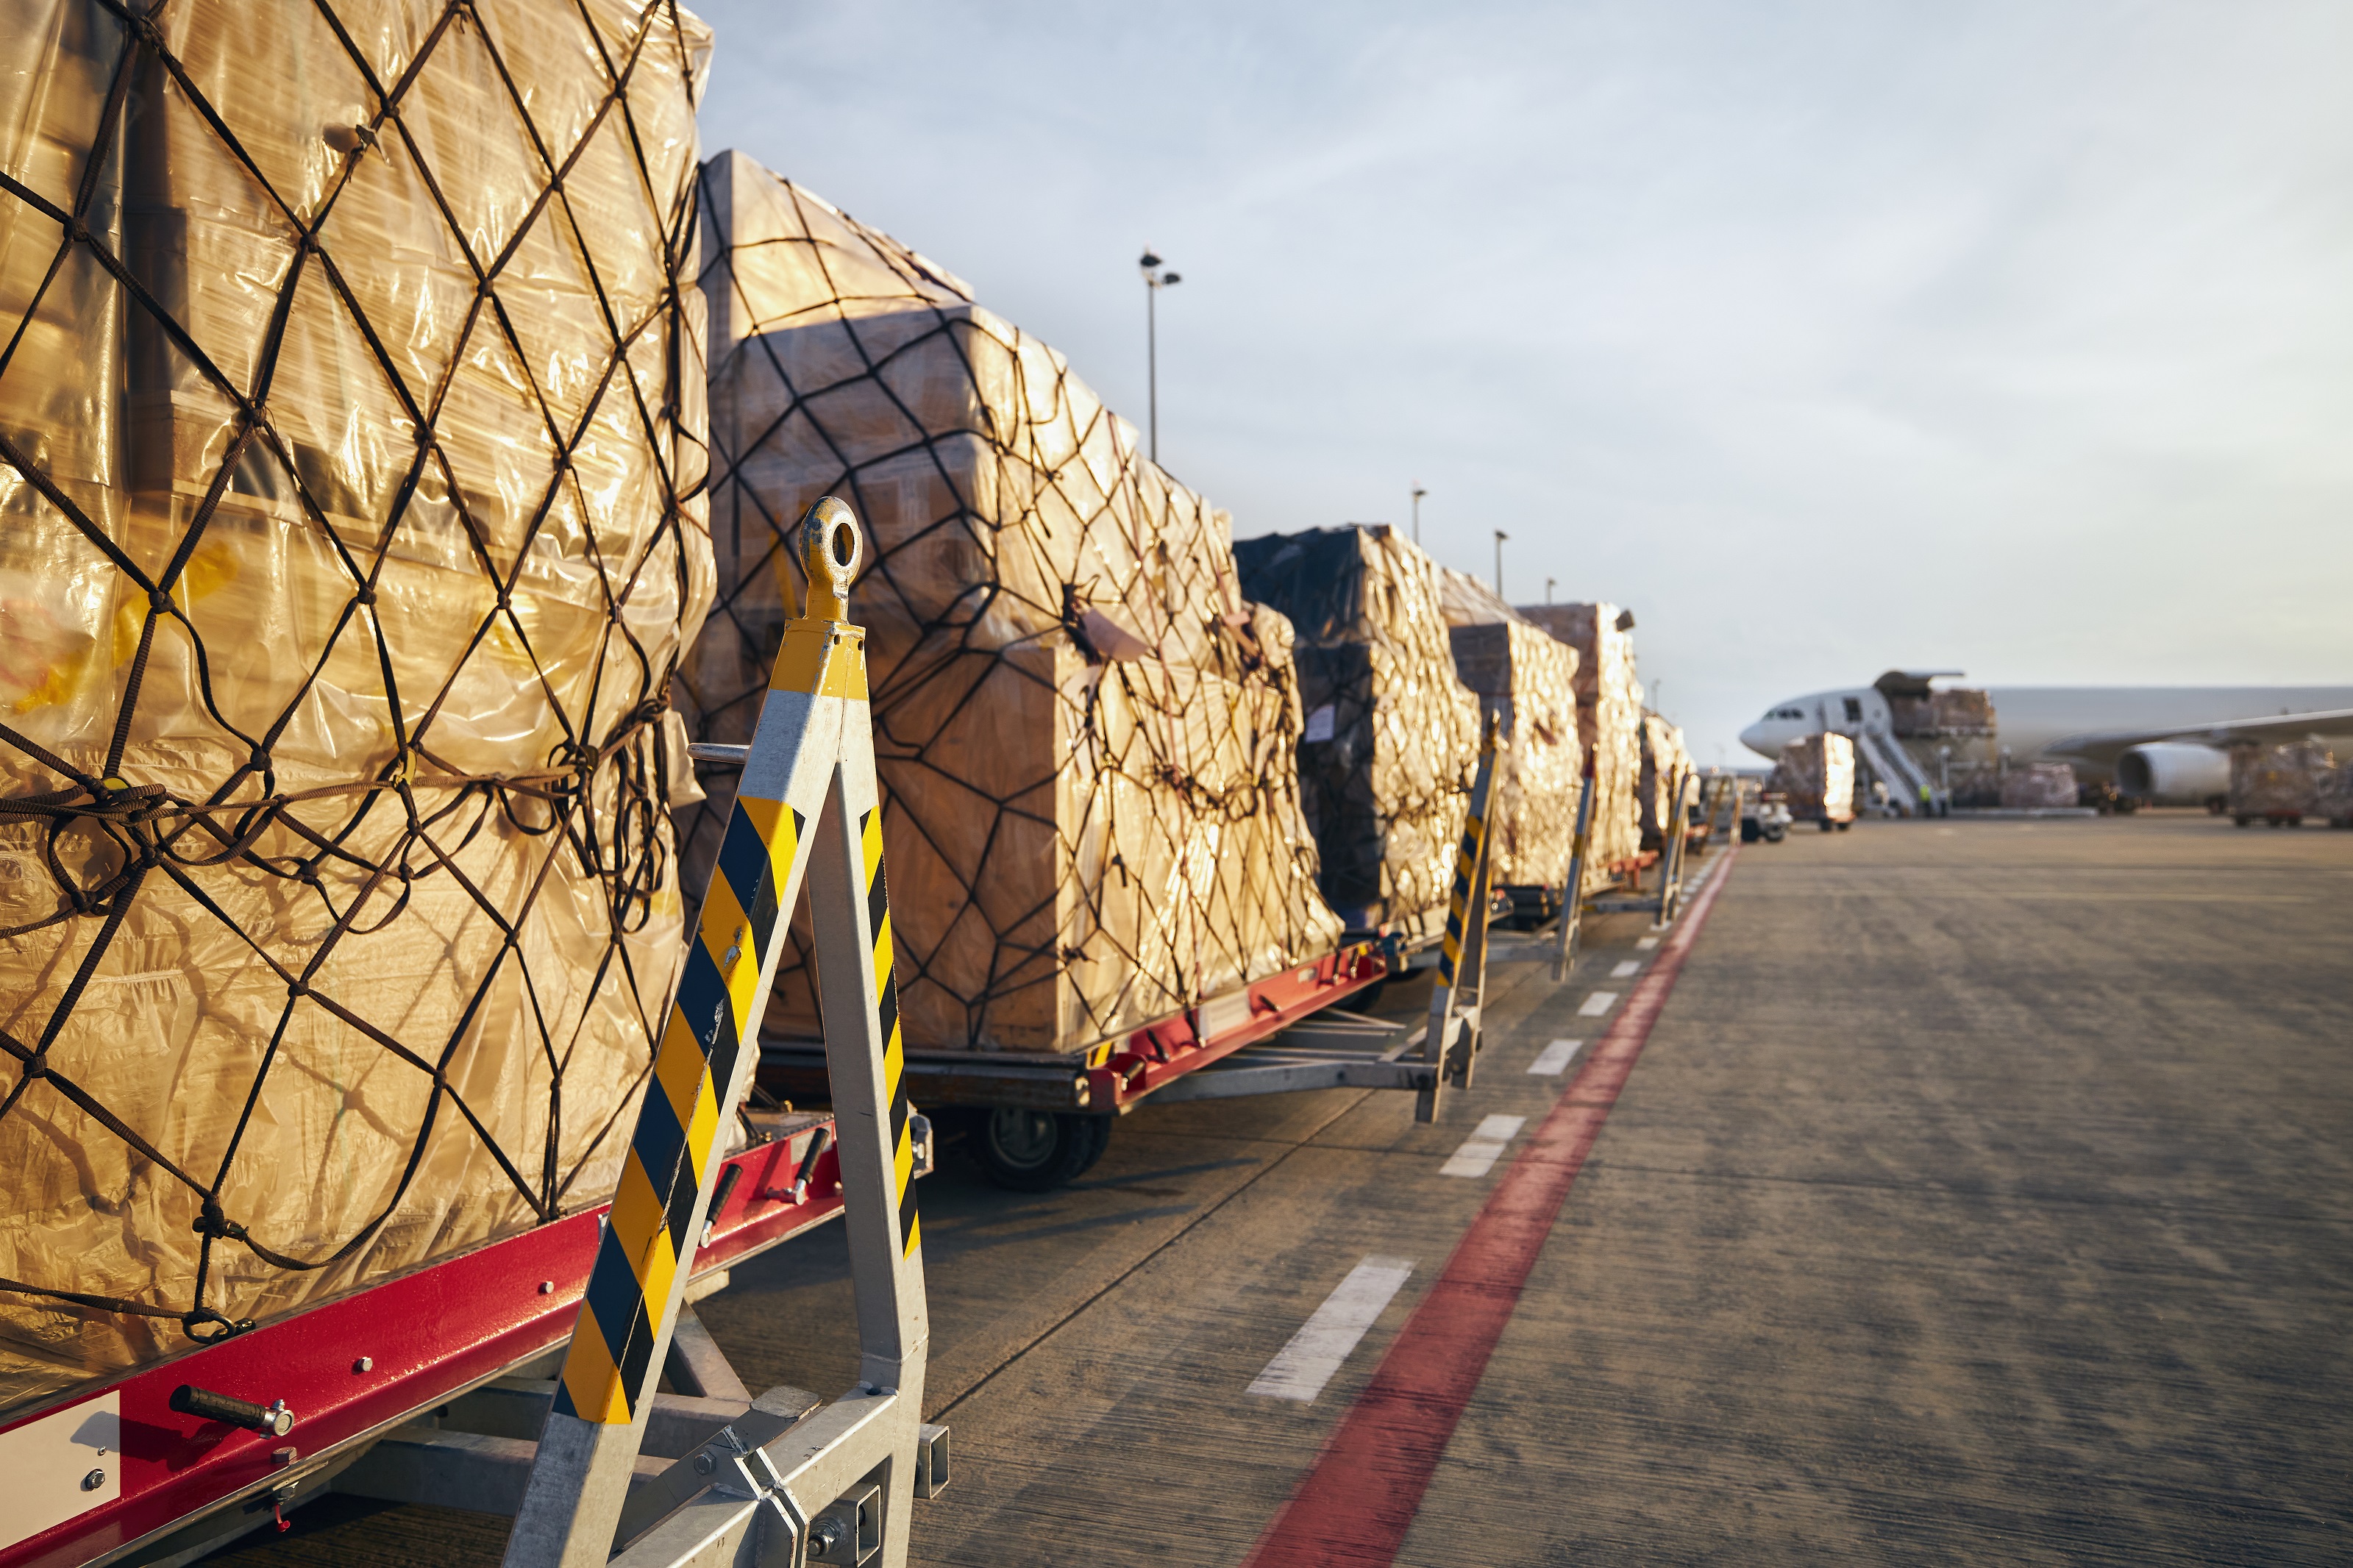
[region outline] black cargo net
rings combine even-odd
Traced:
[[[702,365],[691,291],[693,100],[707,35],[668,1],[417,6],[406,17],[318,3],[29,0],[10,11],[18,67],[0,93],[0,1050],[13,1068],[0,1109],[0,1409],[172,1348],[164,1324],[200,1340],[604,1196],[619,1166],[617,1124],[646,1069],[679,932],[665,723],[668,682],[708,581],[700,511]]]
[[[1335,946],[1339,929],[1314,894],[1314,852],[1299,815],[1294,763],[1300,717],[1286,623],[1239,597],[1224,518],[1136,452],[1134,437],[1052,351],[976,306],[960,280],[739,156],[721,155],[704,169],[705,286],[712,319],[712,522],[720,598],[681,684],[699,739],[738,743],[751,737],[784,623],[800,605],[804,584],[788,532],[807,504],[829,492],[852,504],[870,542],[849,614],[867,627],[902,1015],[912,1047],[1068,1050],[1127,1031]],[[806,927],[797,927],[767,1017],[771,1037],[810,1037],[818,1027]],[[714,855],[735,775],[706,768],[711,803],[681,819],[690,868]]]

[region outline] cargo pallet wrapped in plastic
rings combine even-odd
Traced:
[[[1665,825],[1674,818],[1676,802],[1684,784],[1694,772],[1680,728],[1655,712],[1644,710],[1638,733],[1641,749],[1639,799],[1641,842],[1644,849],[1658,850],[1665,847]]]
[[[2000,801],[2003,808],[2042,810],[2076,807],[2079,803],[2079,785],[2073,765],[2062,763],[2037,763],[2010,769],[2000,781]]]
[[[1511,896],[1515,916],[1544,919],[1558,909],[1572,858],[1583,753],[1577,720],[1577,650],[1541,631],[1472,577],[1441,568],[1441,593],[1458,677],[1479,699],[1482,715],[1498,721],[1499,744],[1494,808],[1490,812],[1492,884]]]
[[[2231,747],[2231,777],[2227,811],[2241,826],[2259,819],[2278,823],[2298,823],[2306,814],[2320,814],[2321,799],[2335,769],[2335,758],[2325,746],[2314,741],[2278,744],[2241,743]]]
[[[14,338],[0,365],[0,591],[9,657],[0,676],[0,1412],[604,1200],[615,1184],[682,931],[668,798],[684,758],[665,704],[670,673],[706,603],[700,301],[691,284],[694,110],[708,35],[670,5],[523,3],[360,16],[338,0],[165,5],[140,24],[84,0],[9,0],[16,60],[0,109],[0,282]]]
[[[1632,647],[1633,615],[1612,604],[1518,605],[1519,613],[1580,654],[1577,675],[1581,743],[1592,753],[1597,792],[1585,877],[1588,893],[1608,886],[1636,866],[1642,848],[1639,804],[1642,694]]]
[[[1481,741],[1480,705],[1457,679],[1436,563],[1386,525],[1347,526],[1246,539],[1235,544],[1244,593],[1288,616],[1297,633],[1301,690],[1308,717],[1297,764],[1307,819],[1321,854],[1323,893],[1350,931],[1394,937],[1409,946],[1442,935],[1453,867]]]
[[[1852,821],[1854,816],[1855,747],[1848,737],[1833,732],[1820,732],[1787,743],[1765,786],[1766,793],[1782,795],[1793,820],[1817,821],[1826,828]]]
[[[1138,454],[1135,429],[1112,414],[1053,350],[987,311],[952,274],[734,153],[704,167],[704,285],[712,309],[712,521],[721,599],[681,679],[700,740],[748,739],[800,571],[786,539],[805,507],[828,492],[851,504],[870,540],[854,599],[868,643],[902,1028],[911,1049],[1080,1051],[1335,948],[1341,929],[1315,890],[1316,864],[1294,782],[1301,713],[1286,622],[1240,598],[1225,515]],[[767,1018],[773,1038],[811,1038],[819,1029],[805,931],[797,931]],[[733,774],[708,769],[712,805],[690,821],[690,866],[713,856]]]
[[[2323,779],[2314,810],[2327,820],[2332,828],[2353,829],[2353,763],[2341,763],[2328,769]]]

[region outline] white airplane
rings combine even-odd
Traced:
[[[2317,736],[2333,740],[2353,737],[2353,686],[2326,687],[2018,687],[1989,689],[1999,742],[2012,763],[2069,762],[2085,780],[2112,779],[2120,793],[2160,804],[2195,805],[2228,792],[2230,744],[2241,742],[2284,742]],[[1894,720],[1886,691],[1920,691],[1931,679],[1959,676],[1959,671],[1888,672],[1872,686],[1818,692],[1781,700],[1739,735],[1744,745],[1776,761],[1788,742],[1825,730],[1857,737],[1867,727],[1883,737],[1892,732]]]

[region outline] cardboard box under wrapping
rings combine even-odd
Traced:
[[[705,288],[712,306],[713,517],[721,598],[682,679],[702,739],[747,740],[783,624],[801,605],[800,569],[782,542],[807,504],[830,492],[850,503],[869,541],[849,611],[866,627],[902,1028],[912,1047],[1069,1051],[1124,1033],[1333,949],[1341,929],[1315,890],[1315,854],[1297,797],[1295,751],[1302,721],[1287,623],[1240,596],[1225,515],[1138,455],[1136,431],[1108,410],[1055,352],[978,306],[954,276],[736,153],[721,153],[704,169]],[[800,929],[766,1020],[774,1035],[808,1038],[821,1027]],[[690,868],[709,863],[734,775],[712,770],[712,802],[691,828]]]
[[[1572,859],[1583,754],[1575,706],[1577,651],[1530,625],[1472,579],[1442,568],[1443,598],[1458,678],[1479,698],[1482,719],[1492,713],[1499,726],[1498,777],[1493,807],[1489,814],[1493,882],[1497,887],[1562,889]]]
[[[1392,930],[1413,939],[1440,932],[1480,742],[1479,702],[1457,679],[1437,566],[1421,551],[1383,525],[1321,529],[1243,540],[1235,545],[1244,592],[1288,616],[1298,633],[1301,686],[1308,718],[1298,765],[1307,816],[1322,855],[1324,893],[1352,931]]]
[[[1787,743],[1765,785],[1766,792],[1782,794],[1794,820],[1851,821],[1854,814],[1855,749],[1850,738],[1834,732],[1818,732]]]
[[[1597,791],[1587,874],[1587,892],[1614,881],[1613,868],[1635,861],[1642,847],[1638,795],[1641,778],[1640,724],[1644,704],[1632,646],[1630,614],[1605,602],[1566,605],[1518,606],[1519,614],[1580,653],[1577,677],[1581,742],[1593,754]]]
[[[8,1057],[45,1053],[0,1131],[0,1411],[171,1351],[226,1320],[263,1319],[605,1198],[612,1188],[681,942],[663,692],[709,594],[707,543],[691,495],[702,478],[700,297],[685,290],[702,26],[669,6],[517,0],[434,34],[435,14],[343,16],[339,0],[172,4],[156,14],[172,73],[96,4],[5,0],[15,68],[0,82],[0,163],[43,200],[71,210],[94,166],[79,239],[26,201],[0,194],[0,298],[23,333],[0,375],[1,710],[26,744],[0,737],[0,1026]],[[40,1295],[47,1289],[159,1309],[160,1318]],[[636,58],[622,107],[603,63]],[[152,305],[114,282],[101,250],[137,277]],[[368,82],[406,83],[393,113]],[[238,162],[204,105],[258,167]]]

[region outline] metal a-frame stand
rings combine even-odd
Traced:
[[[1423,1044],[1424,1061],[1437,1069],[1417,1094],[1415,1120],[1421,1123],[1435,1122],[1444,1088],[1469,1088],[1480,1042],[1490,895],[1490,807],[1497,769],[1498,723],[1492,713],[1487,720],[1451,891],[1449,913]]]
[[[1593,752],[1588,749],[1572,841],[1572,851],[1558,922],[1557,943],[1551,968],[1551,979],[1556,983],[1565,981],[1575,967],[1581,931],[1581,918],[1585,902],[1583,883],[1589,846],[1590,827],[1598,785]]]
[[[861,549],[850,509],[828,496],[808,509],[799,531],[810,586],[806,616],[788,622],[605,1233],[505,1556],[506,1568],[678,1568],[684,1564],[904,1564],[920,1458],[944,1459],[940,1428],[923,1429],[920,1414],[928,1336],[885,883],[862,628],[848,623],[846,598]],[[685,1268],[712,1196],[719,1139],[758,1065],[757,1032],[804,875],[809,878],[824,1022],[861,1356],[860,1384],[818,1407],[779,1389],[631,1494],[646,1426],[681,1309]]]
[[[1663,929],[1672,924],[1680,911],[1688,861],[1689,805],[1699,782],[1695,773],[1686,773],[1677,783],[1672,817],[1662,846],[1662,878],[1654,929]]]

